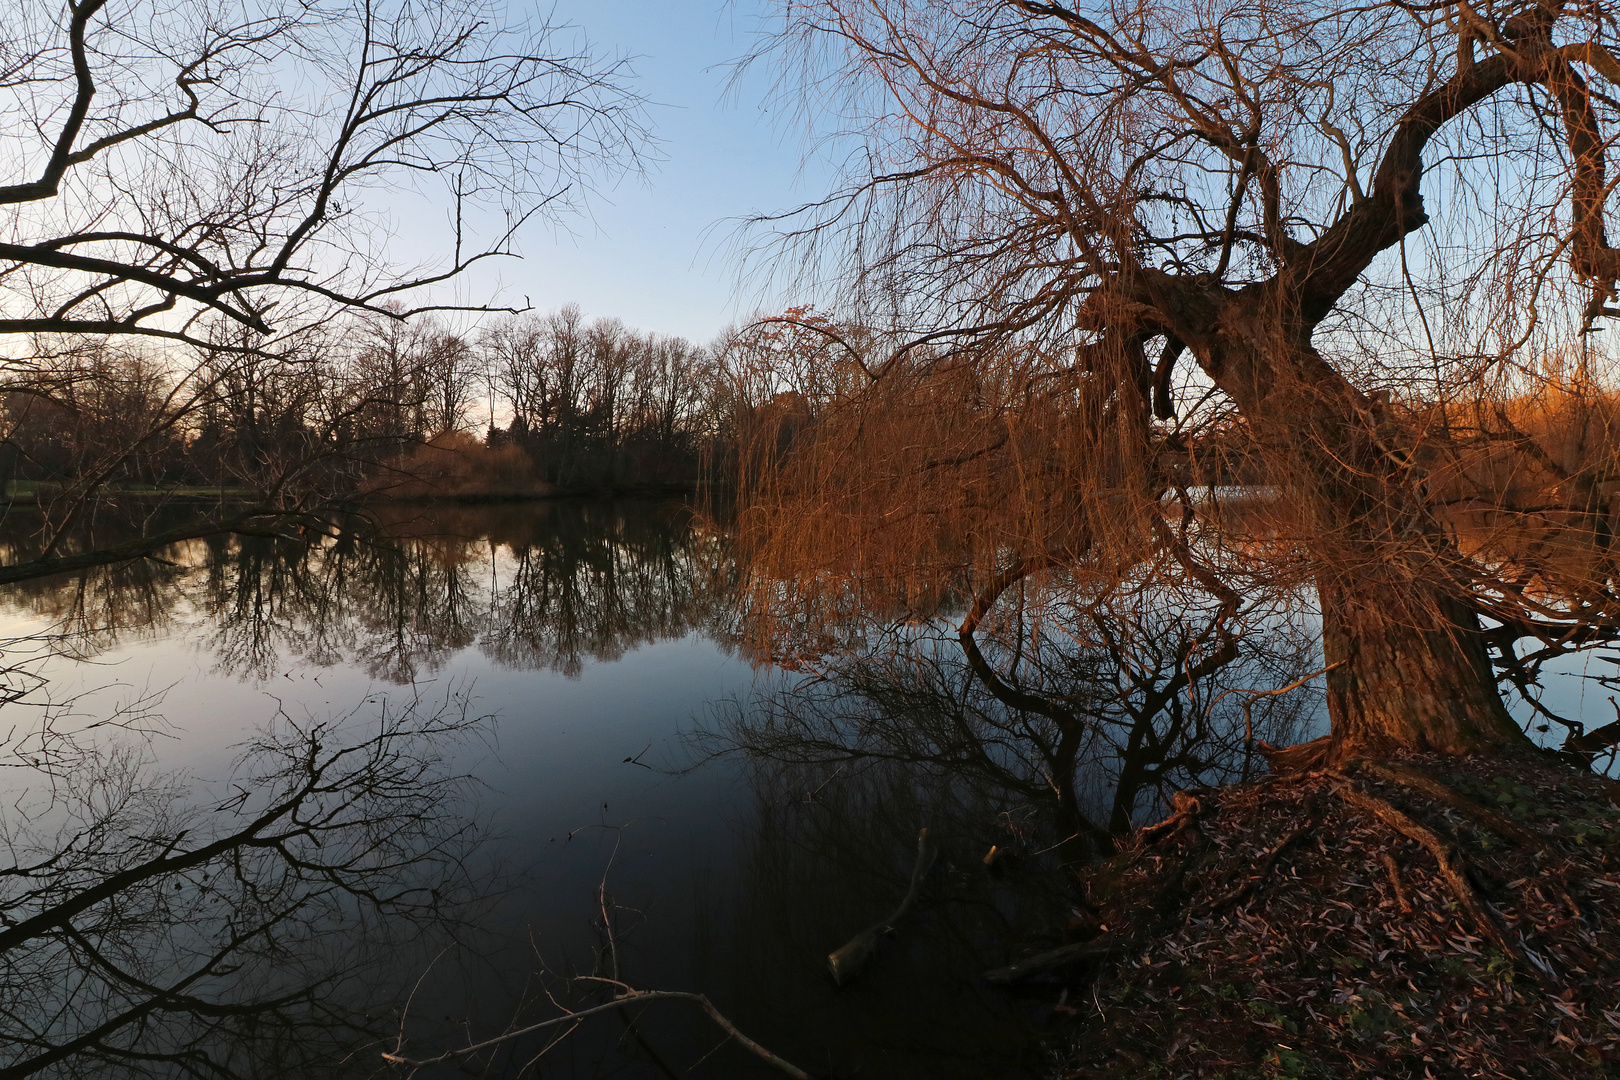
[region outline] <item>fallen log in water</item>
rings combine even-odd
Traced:
[[[1103,958],[1128,952],[1132,947],[1131,941],[1107,933],[1090,941],[1070,944],[1030,956],[1013,964],[985,972],[983,978],[994,985],[1010,985],[1036,974],[1058,969],[1090,959]]]
[[[828,968],[836,984],[842,986],[857,975],[872,957],[882,936],[892,931],[916,901],[922,883],[938,855],[937,847],[925,826],[919,832],[917,857],[906,894],[894,911],[885,919],[863,930],[838,949],[828,955]]]

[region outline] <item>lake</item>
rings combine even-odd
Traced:
[[[818,1077],[1038,1076],[1052,995],[1007,993],[979,977],[1089,917],[1063,863],[1110,849],[1107,834],[1162,813],[1169,791],[1259,772],[1249,735],[1286,745],[1324,730],[1319,686],[1265,696],[1321,667],[1313,615],[1290,596],[1252,607],[1245,640],[1200,675],[1211,613],[1142,588],[1114,607],[1009,588],[969,652],[953,631],[960,609],[818,625],[791,616],[762,624],[722,528],[682,504],[559,502],[482,507],[392,506],[301,538],[198,539],[134,564],[11,587],[0,606],[7,646],[4,825],[17,867],[0,899],[7,1075],[407,1075],[382,1053],[425,1059],[601,1003],[610,986],[701,992],[744,1033]],[[778,1076],[685,1001],[654,1001],[526,1034],[417,1075]],[[909,910],[847,986],[833,984],[827,954],[890,913],[909,889],[925,826],[938,854]],[[243,840],[282,800],[298,806]]]
[[[443,776],[472,779],[434,811],[479,834],[456,858],[464,890],[453,928],[433,927],[343,961],[366,977],[323,984],[352,1013],[333,1037],[355,1043],[341,1073],[371,1075],[400,1029],[420,1057],[548,1016],[547,993],[583,1001],[594,988],[567,977],[602,969],[604,881],[622,979],[639,987],[704,992],[742,1031],[818,1075],[1030,1075],[1043,1013],[973,980],[1067,913],[1061,901],[986,874],[980,859],[1008,798],[938,790],[901,762],[873,760],[854,767],[754,758],[727,742],[726,727],[802,675],[751,662],[730,601],[725,538],[679,506],[557,502],[487,508],[389,508],[380,536],[345,529],[312,545],[258,538],[194,541],[132,566],[14,587],[3,600],[14,686],[10,825],[50,833],[103,795],[60,792],[61,777],[117,751],[138,758],[141,776],[187,808],[218,808],[245,782],[237,758],[257,732],[283,738],[314,723],[365,735],[382,715],[453,716],[429,741]],[[535,1063],[546,1076],[750,1075],[764,1068],[683,1002],[648,1004],[631,1033],[616,1015],[589,1021]],[[945,831],[942,856],[917,909],[860,979],[840,990],[827,975],[826,954],[889,911],[905,891],[923,824]],[[348,929],[325,935],[353,913],[323,907],[315,928],[297,934],[306,967],[357,946]],[[478,1058],[494,1075],[514,1075],[559,1032],[550,1029]],[[957,797],[991,818],[955,835],[928,805]],[[72,1024],[41,1022],[41,1043],[72,1037]],[[75,1005],[85,1026],[110,1007]],[[287,1035],[313,1039],[303,1019]],[[179,961],[142,952],[159,969]],[[27,736],[48,729],[65,745]],[[209,978],[228,997],[230,978]]]

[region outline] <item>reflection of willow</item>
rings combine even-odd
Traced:
[[[818,665],[814,675],[748,703],[726,725],[725,739],[755,757],[804,766],[889,762],[972,789],[976,803],[1013,816],[1036,815],[1046,841],[1077,857],[1104,850],[1144,812],[1162,806],[1169,790],[1223,782],[1246,770],[1251,738],[1289,741],[1317,702],[1308,686],[1286,695],[1267,694],[1310,673],[1315,644],[1279,598],[1220,601],[1148,580],[1097,594],[1046,583],[1038,601],[1026,596],[1018,573],[982,592],[959,630],[940,634],[936,623],[865,630],[860,646]]]
[[[130,746],[90,753],[35,800],[25,796],[6,809],[0,878],[0,1075],[271,1077],[340,1075],[355,1048],[388,1034],[378,1020],[406,982],[411,956],[488,886],[468,877],[472,837],[460,808],[462,781],[443,767],[443,746],[472,726],[454,699],[437,709],[408,706],[363,722],[282,723],[255,740],[216,801],[198,800],[173,780],[153,776]]]
[[[1015,958],[1023,946],[1075,917],[1074,879],[1063,866],[1111,851],[1114,839],[1178,788],[1221,782],[1244,770],[1248,735],[1286,741],[1321,702],[1308,685],[1284,695],[1266,694],[1312,672],[1316,643],[1285,597],[1254,596],[1229,603],[1176,587],[1173,573],[1098,593],[1051,577],[1026,590],[1023,571],[1004,575],[979,592],[960,629],[937,619],[816,626],[802,619],[786,628],[798,641],[843,642],[845,649],[800,662],[812,669],[724,706],[704,737],[710,749],[747,755],[760,810],[749,828],[743,886],[714,936],[712,980],[738,1021],[784,1055],[852,1067],[881,1053],[886,1076],[1021,1076],[1040,1070],[1037,1037],[1003,999],[964,991],[970,977]],[[945,846],[942,865],[928,878],[921,907],[862,978],[877,984],[830,1002],[826,955],[890,910],[906,891],[922,825]],[[814,1024],[813,1042],[783,1017],[836,1018]],[[913,1049],[899,1052],[896,1032],[907,1032]],[[748,1013],[748,1002],[766,1002],[771,1012]],[[980,861],[994,848],[993,874]]]
[[[644,507],[560,505],[427,512],[401,521],[334,520],[328,536],[213,538],[167,550],[164,563],[147,561],[13,588],[12,601],[79,629],[78,645],[92,651],[173,624],[187,605],[203,617],[205,643],[225,670],[258,679],[276,676],[290,663],[326,666],[352,662],[377,678],[403,684],[439,669],[452,653],[476,645],[501,664],[578,673],[588,659],[613,659],[641,643],[683,634],[707,618],[710,575],[720,554],[715,538],[692,529],[688,515]]]
[[[786,1056],[852,1067],[881,1053],[886,1076],[1020,1076],[1039,1071],[1037,1039],[1003,999],[965,991],[970,977],[1014,959],[1026,943],[1077,916],[1073,877],[1062,868],[1111,850],[1113,838],[1163,802],[1171,789],[1221,782],[1245,770],[1248,735],[1286,742],[1320,706],[1320,692],[1309,684],[1274,695],[1317,665],[1317,642],[1287,595],[1214,599],[1148,567],[1127,587],[1098,591],[1051,577],[1026,590],[1024,570],[1004,575],[979,592],[960,629],[937,619],[822,623],[800,617],[766,643],[790,639],[805,674],[784,676],[746,700],[726,703],[701,737],[708,750],[743,753],[750,764],[759,812],[750,825],[742,890],[714,929],[710,980],[739,1023]],[[874,988],[834,991],[826,977],[826,955],[890,910],[906,891],[922,825],[945,846],[942,864],[927,880],[922,905],[865,976]],[[812,659],[806,642],[842,644]],[[807,1042],[800,1018],[821,1018]],[[993,846],[998,853],[988,874],[980,861]],[[771,594],[786,601],[794,590],[786,581]],[[913,1043],[901,1053],[897,1031]]]

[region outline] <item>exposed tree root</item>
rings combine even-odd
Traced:
[[[1383,798],[1357,788],[1353,781],[1337,778],[1332,785],[1335,792],[1348,803],[1373,815],[1398,832],[1416,841],[1428,851],[1438,864],[1442,878],[1450,889],[1458,905],[1469,918],[1480,935],[1505,951],[1516,952],[1507,940],[1501,929],[1486,910],[1467,874],[1455,849],[1427,827],[1419,823]]]
[[[1392,855],[1387,852],[1382,852],[1379,857],[1385,868],[1400,910],[1402,914],[1411,914],[1414,909],[1407,896],[1400,874],[1399,869]]]
[[[1199,799],[1185,792],[1175,792],[1172,796],[1172,814],[1162,821],[1139,830],[1138,837],[1143,844],[1152,844],[1178,833],[1196,820],[1199,814],[1203,812],[1203,806]]]
[[[1325,736],[1308,742],[1281,748],[1274,748],[1262,741],[1256,745],[1265,757],[1272,772],[1276,774],[1306,773],[1321,768],[1327,761],[1331,747],[1331,736]]]
[[[1542,842],[1543,838],[1496,811],[1480,804],[1445,784],[1403,763],[1397,762],[1364,762],[1357,763],[1359,771],[1381,781],[1414,789],[1435,800],[1449,806],[1503,837],[1524,846],[1534,846]]]
[[[1087,908],[1109,936],[1054,949],[998,970],[998,981],[1024,978],[1024,995],[1041,992],[1033,974],[1083,1008],[1056,1012],[1069,1029],[1061,1076],[1144,1076],[1150,1064],[1166,1077],[1428,1076],[1438,1080],[1562,1080],[1574,1076],[1620,1075],[1620,1013],[1613,988],[1620,984],[1620,784],[1540,755],[1522,760],[1402,755],[1361,772],[1304,771],[1198,794],[1182,801],[1176,812],[1105,863],[1083,872]],[[1447,821],[1470,826],[1452,837]],[[1480,800],[1502,798],[1482,815]]]

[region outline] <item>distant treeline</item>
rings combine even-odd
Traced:
[[[840,544],[863,532],[837,520],[864,499],[910,492],[929,543],[988,527],[1004,543],[998,522],[1121,489],[1123,477],[1090,449],[1098,428],[1119,418],[1095,397],[1096,381],[1067,352],[1003,347],[981,371],[950,350],[894,347],[877,332],[799,308],[722,333],[708,344],[628,327],[568,305],[548,313],[506,314],[462,332],[432,319],[345,318],[266,343],[224,334],[210,349],[120,343],[80,336],[11,360],[0,377],[0,479],[14,498],[84,495],[95,490],[176,492],[226,489],[269,495],[282,504],[314,497],[500,497],[725,487],[740,481],[757,503],[786,495],[777,485],[825,493],[824,524]],[[1550,503],[1578,509],[1606,496],[1620,458],[1620,398],[1565,358],[1552,357],[1546,376],[1513,391],[1441,404],[1386,396],[1376,403],[1394,441],[1424,470],[1431,492],[1449,505]],[[1187,486],[1275,484],[1248,427],[1224,409],[1193,409],[1151,448],[1165,477]],[[884,506],[885,535],[904,533],[893,506]],[[900,545],[910,559],[929,545],[916,535]]]
[[[188,487],[344,495],[511,495],[683,487],[725,480],[732,474],[739,432],[778,389],[749,374],[757,365],[738,358],[740,335],[727,332],[711,345],[631,329],[615,318],[587,319],[576,305],[552,312],[504,315],[464,333],[429,318],[351,320],[304,331],[269,345],[224,337],[210,349],[171,349],[84,339],[34,355],[0,386],[0,476],[14,495],[44,488],[183,489]]]

